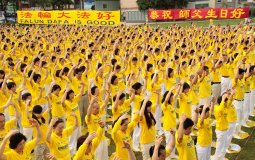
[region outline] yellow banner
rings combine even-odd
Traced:
[[[115,26],[120,25],[120,11],[90,11],[68,10],[65,10],[61,11],[17,11],[18,21],[19,24],[53,24],[66,25],[71,24],[82,25],[103,26]]]

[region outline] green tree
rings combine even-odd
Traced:
[[[138,3],[139,10],[146,10],[150,8],[155,9],[166,9],[181,8],[185,8],[187,6],[188,2],[188,0],[137,0],[137,5]]]

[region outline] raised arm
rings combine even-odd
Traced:
[[[46,141],[49,143],[51,143],[51,136],[53,128],[53,125],[58,121],[58,117],[57,119],[56,117],[52,119],[49,126],[46,136]]]
[[[19,131],[17,130],[11,130],[4,138],[0,146],[0,159],[2,160],[6,160],[7,159],[5,155],[4,156],[4,152],[6,144],[9,140],[11,136],[17,133],[19,133]]]
[[[183,127],[184,123],[184,122],[187,118],[187,117],[184,113],[180,119],[180,121],[178,129],[178,133],[177,137],[178,135],[177,139],[178,143],[182,143],[184,131],[184,125]]]

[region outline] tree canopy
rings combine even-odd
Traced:
[[[187,6],[188,2],[188,0],[137,0],[137,5],[138,3],[139,10],[146,10],[150,8],[153,9],[168,9],[179,8],[183,8]]]

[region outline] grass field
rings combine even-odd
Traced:
[[[191,22],[192,22],[198,26],[203,27],[208,27],[209,25],[209,20],[206,20],[202,21],[182,21],[166,22],[157,22],[150,24],[150,25],[154,27],[158,26],[158,25],[162,27],[166,27],[170,26],[174,24],[177,24],[182,27],[189,27],[191,26]],[[213,24],[216,25],[226,26],[227,25],[237,25],[242,21],[244,21],[244,19],[233,19],[229,20],[213,20]],[[255,18],[252,18],[252,22],[255,22]]]

